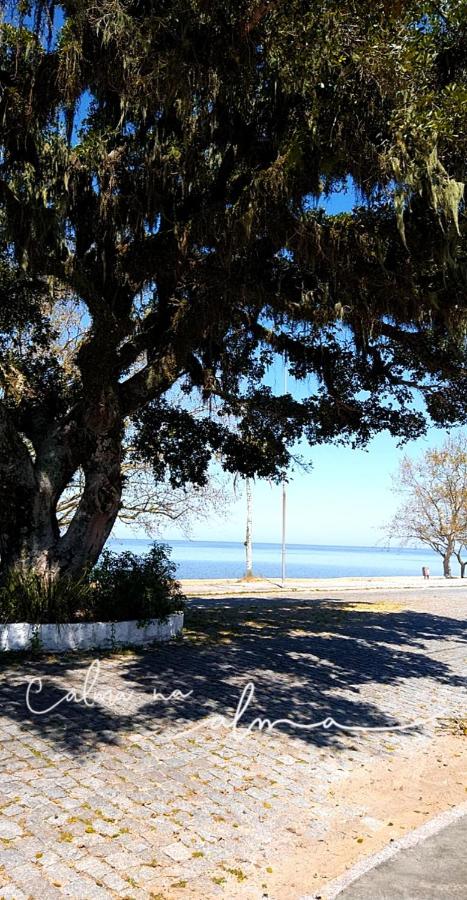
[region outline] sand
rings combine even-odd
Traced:
[[[268,892],[270,897],[280,900],[293,900],[323,891],[324,897],[326,884],[343,874],[359,860],[380,850],[388,844],[442,812],[459,805],[467,800],[467,740],[464,736],[442,735],[435,737],[423,751],[404,755],[399,754],[391,761],[376,759],[358,768],[332,789],[335,811],[335,817],[330,832],[320,839],[297,843],[295,852],[287,854],[268,880]]]

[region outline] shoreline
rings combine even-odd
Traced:
[[[280,578],[227,579],[179,579],[182,590],[188,597],[215,596],[223,597],[233,594],[237,596],[267,595],[284,595],[288,593],[319,593],[338,590],[339,592],[362,591],[367,592],[401,590],[440,590],[459,589],[465,585],[467,595],[467,580],[456,576],[448,580],[442,576],[431,576],[427,581],[421,575],[413,576],[345,577],[286,579],[283,585]]]

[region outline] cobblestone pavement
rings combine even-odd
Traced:
[[[270,897],[268,878],[298,840],[329,836],[332,818],[332,787],[368,758],[394,759],[410,747],[428,748],[436,727],[435,719],[466,716],[467,595],[461,590],[424,592],[422,596],[363,596],[258,599],[191,603],[183,639],[144,651],[100,655],[98,672],[92,656],[2,659],[0,729],[0,898],[149,898],[165,900],[182,897]],[[300,729],[282,721],[272,734],[247,728],[257,716],[309,724],[331,717],[342,725],[379,729],[424,720],[412,730],[348,732],[335,728]],[[254,695],[235,726],[235,714],[242,691],[254,682]],[[43,716],[26,708],[26,686],[34,678],[28,704]]]

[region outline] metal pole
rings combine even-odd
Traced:
[[[282,486],[282,542],[281,565],[281,576],[282,588],[285,588],[286,564],[286,488],[286,481],[283,477]],[[287,355],[284,353],[284,394],[287,394]]]
[[[250,478],[246,478],[245,482],[246,486],[246,499],[247,507],[246,530],[245,542],[246,554],[246,567],[245,578],[249,579],[253,578],[253,561],[252,538],[252,513],[253,505],[252,482]]]
[[[281,573],[282,587],[285,588],[286,556],[286,483],[283,479],[282,488],[282,546]]]

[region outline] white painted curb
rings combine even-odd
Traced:
[[[144,625],[139,625],[137,620],[118,622],[94,622],[51,624],[12,623],[0,626],[0,651],[20,651],[30,649],[34,644],[42,649],[58,652],[99,648],[110,648],[121,645],[141,645],[157,641],[167,641],[179,634],[183,627],[184,613],[172,613],[165,620],[155,619]]]

